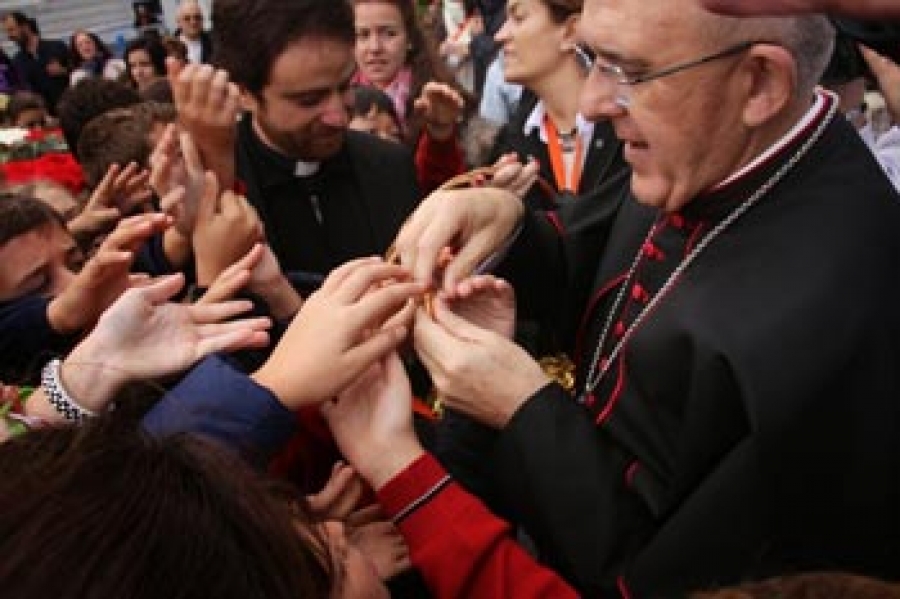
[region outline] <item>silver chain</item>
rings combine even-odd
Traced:
[[[710,243],[761,199],[790,172],[793,168],[819,140],[837,112],[837,103],[832,99],[832,104],[822,122],[808,139],[786,163],[748,198],[700,240],[690,253],[683,259],[671,274],[660,289],[636,317],[603,363],[603,367],[598,367],[606,340],[622,301],[641,260],[645,245],[652,240],[656,222],[652,224],[645,240],[641,245],[609,312],[591,360],[590,368],[586,379],[582,400],[597,388],[636,329],[673,286],[681,275]]]

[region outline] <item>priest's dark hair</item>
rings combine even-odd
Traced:
[[[348,2],[331,0],[255,0],[251,2],[244,0],[215,0],[212,15],[212,31],[214,52],[212,62],[227,71],[233,81],[254,95],[258,95],[267,83],[272,66],[277,59],[291,44],[306,38],[317,38],[340,41],[352,47],[356,40],[353,13]]]

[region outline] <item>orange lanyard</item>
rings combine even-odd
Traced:
[[[550,160],[557,188],[560,192],[565,191],[577,193],[582,173],[583,144],[580,136],[576,130],[575,153],[571,173],[567,173],[557,129],[549,115],[545,114],[543,122]]]

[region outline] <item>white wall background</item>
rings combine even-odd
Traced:
[[[43,38],[67,40],[75,29],[84,28],[94,32],[109,43],[114,51],[119,51],[117,40],[126,41],[135,35],[133,27],[133,10],[131,0],[0,0],[0,14],[13,10],[20,10],[37,19]],[[178,0],[161,0],[166,26],[172,31],[176,25],[174,21]],[[208,18],[211,0],[200,0]],[[4,39],[4,46],[9,50],[8,41]]]

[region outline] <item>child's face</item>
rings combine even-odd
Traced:
[[[149,54],[145,49],[137,49],[127,54],[128,68],[135,83],[139,89],[143,89],[159,78],[154,67]]]
[[[0,273],[0,301],[6,301],[30,295],[53,297],[62,292],[74,278],[77,271],[81,268],[84,258],[81,251],[70,234],[56,223],[48,223],[11,239],[0,247],[0,263],[9,266]]]
[[[88,35],[81,33],[75,38],[75,46],[77,51],[83,60],[87,61],[96,57],[97,53],[97,46],[93,39]]]
[[[376,107],[372,107],[369,113],[365,115],[354,116],[349,123],[349,128],[354,130],[366,132],[377,136],[383,139],[399,143],[402,141],[399,129],[391,115],[385,112],[380,112]]]
[[[29,109],[23,111],[17,116],[15,124],[18,127],[29,129],[41,128],[44,127],[47,121],[47,114],[45,110],[41,109]]]

